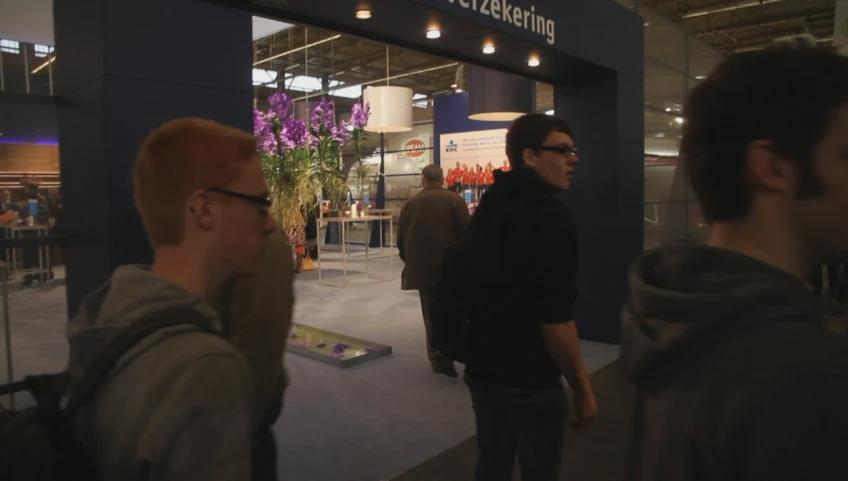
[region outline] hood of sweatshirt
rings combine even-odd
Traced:
[[[88,370],[95,357],[123,328],[149,314],[173,308],[192,308],[203,314],[209,324],[209,330],[220,333],[222,328],[216,312],[199,296],[149,271],[145,266],[122,266],[116,270],[110,280],[94,291],[84,299],[77,316],[69,322],[66,333],[69,342],[70,352],[68,368],[73,382],[79,380]],[[133,351],[139,353],[149,349],[167,337],[196,329],[192,326],[166,328],[151,335],[134,347]],[[121,362],[127,362],[126,356]]]
[[[544,181],[536,172],[529,168],[519,168],[506,172],[499,170],[494,171],[495,182],[484,194],[472,218],[472,223],[486,221],[492,216],[499,215],[505,210],[513,206],[522,199],[535,198],[555,200],[554,194],[558,191]]]
[[[621,362],[631,382],[639,386],[657,386],[670,376],[672,370],[685,369],[696,362],[704,350],[720,344],[741,329],[750,328],[754,324],[791,320],[823,323],[822,301],[812,293],[805,281],[757,259],[727,250],[703,245],[681,244],[646,252],[635,262],[629,273],[629,297],[623,312]]]

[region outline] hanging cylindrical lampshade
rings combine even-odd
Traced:
[[[521,116],[534,111],[535,84],[532,80],[517,76],[479,67],[471,67],[469,71],[468,87],[469,119],[484,121],[511,121]]]
[[[379,132],[390,133],[411,131],[413,126],[413,107],[412,102],[413,90],[405,87],[391,86],[376,86],[365,89],[363,93],[363,102],[370,105],[370,117],[363,130],[371,132]]]

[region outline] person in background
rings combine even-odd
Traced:
[[[824,330],[821,298],[811,294],[805,279],[813,267],[848,258],[848,223],[843,221],[848,204],[848,58],[823,49],[774,47],[730,56],[691,92],[684,110],[683,135],[680,150],[693,189],[711,230],[705,245],[674,245],[644,253],[634,264],[629,276],[630,295],[623,315],[621,362],[634,391],[634,431],[626,470],[630,480],[836,481],[846,479],[845,454],[848,450],[848,345]]]
[[[4,214],[11,210],[17,210],[12,201],[12,193],[8,189],[2,190],[2,197],[0,205],[1,212],[0,213]]]
[[[30,183],[25,186],[24,192],[25,200],[21,202],[19,216],[24,219],[32,217],[36,226],[49,228],[51,223],[51,213],[47,199],[39,193],[37,185]],[[42,285],[54,277],[52,269],[48,269],[49,263],[43,254],[42,247],[34,246],[27,246],[22,248],[23,260],[23,269],[31,271],[24,276],[23,286],[30,286],[37,282]],[[29,230],[23,232],[23,236],[30,238],[38,238],[43,232],[39,230]],[[36,201],[35,215],[30,207],[30,201]]]
[[[277,450],[273,429],[283,407],[283,395],[289,383],[282,362],[286,343],[291,325],[294,302],[292,250],[281,231],[277,231],[269,236],[263,251],[260,271],[256,275],[234,279],[222,290],[219,298],[214,302],[226,330],[224,334],[244,357],[252,374],[255,386],[255,401],[254,406],[255,434],[253,448],[251,477],[252,481],[275,481],[277,477]]]
[[[306,251],[312,259],[318,259],[318,240],[319,236],[318,223],[319,212],[320,206],[316,206],[307,216],[305,229],[306,243]]]
[[[422,180],[423,190],[408,200],[403,207],[399,218],[397,243],[400,257],[405,264],[402,274],[402,290],[418,290],[425,329],[427,355],[433,372],[445,374],[451,377],[459,377],[453,362],[437,352],[433,345],[433,338],[429,308],[434,298],[439,279],[441,264],[445,249],[452,243],[459,239],[469,222],[469,212],[464,200],[456,193],[443,189],[443,170],[437,165],[427,165],[422,172]]]
[[[447,190],[452,192],[456,192],[456,178],[455,171],[450,168],[446,177],[446,186]]]
[[[296,259],[296,263],[293,270],[297,273],[303,273],[303,262],[305,255],[305,250],[307,241],[306,228],[307,223],[299,209],[296,209],[289,214],[289,218],[287,224],[289,226],[286,233],[290,244],[294,249]]]
[[[557,481],[559,476],[568,408],[562,377],[566,378],[575,393],[574,409],[578,417],[572,427],[582,428],[592,424],[598,408],[584,361],[572,309],[578,295],[575,280],[578,267],[577,231],[573,217],[555,195],[569,188],[579,160],[576,154],[572,128],[566,120],[542,114],[531,114],[518,118],[508,129],[505,146],[513,171],[496,171],[496,182],[480,202],[469,227],[469,233],[484,231],[478,247],[488,257],[486,266],[468,266],[478,272],[493,272],[480,277],[480,282],[467,288],[469,303],[480,319],[471,318],[469,353],[464,378],[470,392],[477,430],[478,458],[475,475],[476,481],[510,481],[517,456],[524,480]],[[515,247],[524,245],[531,238],[539,248],[516,255]]]
[[[232,278],[255,275],[263,268],[263,247],[276,226],[269,212],[268,187],[257,155],[254,135],[207,120],[187,118],[167,122],[147,136],[140,149],[133,173],[135,202],[155,252],[153,266],[120,266],[104,284],[85,298],[66,331],[70,347],[68,395],[72,394],[98,354],[126,327],[155,314],[164,316],[177,309],[194,311],[198,324],[170,327],[146,337],[125,354],[88,404],[83,405],[73,421],[75,435],[95,459],[102,481],[147,480],[213,480],[246,481],[250,479],[255,389],[250,370],[241,354],[222,335],[228,331],[211,304],[218,293]]]

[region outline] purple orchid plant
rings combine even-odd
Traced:
[[[363,128],[369,117],[369,106],[354,105],[350,123],[343,122],[336,124],[334,103],[328,99],[323,99],[316,104],[307,123],[304,119],[296,119],[293,115],[294,101],[285,93],[279,92],[268,97],[268,111],[254,110],[254,133],[258,141],[258,149],[268,183],[271,188],[275,214],[284,227],[291,226],[296,210],[310,210],[319,191],[339,209],[347,195],[347,183],[342,174],[342,148],[351,140],[359,161],[364,134]]]

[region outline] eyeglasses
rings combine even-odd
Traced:
[[[551,146],[543,145],[536,148],[540,150],[558,153],[562,155],[577,155],[577,148],[570,146],[565,145]]]
[[[225,189],[217,188],[207,188],[206,191],[213,192],[221,194],[232,197],[238,198],[260,206],[266,207],[270,207],[272,204],[271,200],[267,198],[233,191]]]

